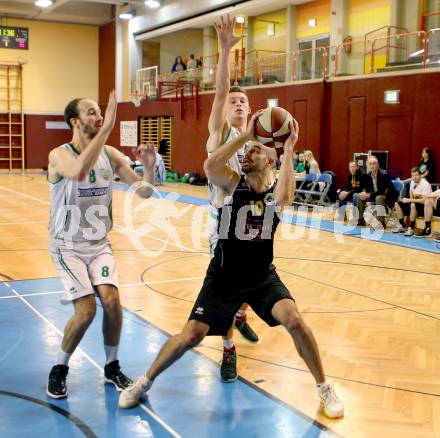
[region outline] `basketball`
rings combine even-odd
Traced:
[[[266,146],[275,148],[279,157],[283,152],[284,143],[290,135],[289,123],[293,118],[289,112],[280,107],[271,107],[263,110],[262,114],[258,118],[255,125],[255,135],[257,140]]]

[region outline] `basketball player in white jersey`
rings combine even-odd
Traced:
[[[229,71],[230,63],[230,52],[234,45],[241,40],[243,36],[234,36],[235,19],[230,16],[222,17],[220,22],[215,24],[219,45],[220,55],[216,73],[216,84],[215,95],[208,124],[209,136],[206,146],[209,155],[221,146],[230,142],[246,130],[248,116],[250,112],[249,100],[244,89],[240,87],[230,87],[230,75]],[[236,363],[237,359],[235,347],[233,340],[233,326],[223,340],[224,345],[222,362],[220,372],[222,380],[226,382],[233,382],[238,378]],[[218,188],[210,183],[208,183],[210,201],[208,221],[208,235],[210,251],[212,258],[218,239],[217,227],[218,211],[215,206],[218,193]],[[234,325],[246,339],[252,342],[258,342],[258,337],[246,321],[246,314],[247,304],[243,304],[237,313]],[[240,148],[228,162],[229,166],[241,175],[241,162],[244,156],[244,148]]]
[[[66,381],[69,360],[95,316],[96,310],[95,292],[100,299],[103,310],[103,332],[106,363],[104,370],[105,381],[113,384],[119,392],[133,382],[121,372],[118,359],[118,348],[122,324],[122,311],[119,298],[117,273],[110,243],[106,236],[112,227],[112,185],[115,171],[122,181],[130,185],[142,179],[131,168],[118,150],[105,144],[115,124],[117,104],[114,91],[110,95],[104,120],[97,102],[83,98],[75,99],[66,106],[64,117],[73,132],[72,140],[52,150],[49,156],[48,180],[51,184],[51,209],[49,229],[49,249],[64,286],[63,304],[74,303],[74,314],[66,326],[58,358],[50,373],[46,394],[53,398],[62,398],[68,395]],[[142,162],[144,167],[144,181],[148,183],[137,191],[138,195],[147,198],[151,196],[154,182],[155,154],[154,145],[141,145],[135,151],[136,159]]]

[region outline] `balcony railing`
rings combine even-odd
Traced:
[[[238,49],[230,54],[230,73],[231,85],[252,86],[267,84],[277,84],[298,81],[377,73],[418,68],[440,67],[440,27],[429,31],[410,32],[380,35],[373,39],[350,41],[334,46],[300,50],[288,53],[278,51],[256,50],[248,52]],[[214,90],[218,59],[218,55],[203,58],[203,66],[196,69],[173,73],[161,73],[148,84],[137,84],[136,89],[148,90],[150,98],[154,93],[157,82],[180,82],[196,83],[201,91]]]

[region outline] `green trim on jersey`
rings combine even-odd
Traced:
[[[75,154],[80,155],[80,153],[75,147],[72,143],[67,143],[68,147],[69,145],[70,147],[74,153],[77,153]]]
[[[109,161],[109,163],[112,169],[113,173],[115,173],[115,169],[113,165],[112,161],[108,152],[106,149],[105,145],[103,149],[103,150]]]
[[[226,141],[229,137],[233,128],[232,125],[229,125],[229,129],[228,133],[222,140],[221,146],[222,145],[226,144]]]
[[[62,256],[60,251],[58,249],[58,259],[60,263],[61,266],[64,270],[69,276],[72,280],[76,282],[81,286],[83,286],[79,279],[77,278],[67,265]]]
[[[49,183],[54,185],[58,183],[62,180],[65,178],[61,176],[57,177],[59,178],[54,182],[50,181],[49,179],[48,172],[46,175],[46,178]]]

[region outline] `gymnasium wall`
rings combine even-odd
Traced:
[[[29,28],[29,50],[0,49],[0,60],[16,62],[20,59],[28,61],[23,70],[24,108],[25,113],[36,113],[45,114],[62,111],[69,100],[80,95],[89,97],[98,100],[98,58],[99,31],[97,26],[92,26],[13,19],[3,19],[3,25],[25,27]]]
[[[437,72],[354,80],[327,82],[325,91],[326,95],[324,112],[326,116],[321,125],[323,130],[322,159],[325,168],[333,169],[340,174],[346,173],[346,164],[354,152],[373,150],[388,150],[390,154],[390,173],[405,179],[410,176],[410,168],[419,162],[422,147],[429,146],[434,152],[437,168],[440,169],[440,141],[438,133],[438,116],[440,109],[440,73]],[[384,104],[384,90],[400,89],[400,104]]]
[[[348,71],[370,73],[371,58],[367,55],[364,66],[364,35],[381,27],[391,25],[391,0],[349,0],[349,35],[351,35],[355,43],[352,47],[352,51],[350,55],[347,59],[348,63]],[[386,53],[385,49],[376,53],[375,58],[375,66],[380,67],[385,66],[386,60]],[[374,38],[386,35],[387,29],[374,33]],[[385,43],[379,45],[384,47]]]
[[[105,25],[99,27],[99,102],[104,103],[107,101],[110,91],[115,88],[116,74],[116,50],[115,46],[116,40],[116,33],[115,20]]]
[[[297,150],[310,148],[318,158],[322,170],[332,170],[339,175],[339,185],[346,178],[347,164],[354,152],[365,152],[369,150],[390,150],[390,168],[393,174],[408,178],[410,167],[418,163],[422,147],[428,146],[433,149],[438,168],[440,168],[440,141],[438,137],[438,115],[440,111],[440,73],[421,73],[396,76],[312,83],[275,87],[248,89],[253,111],[266,106],[266,99],[275,97],[279,98],[279,104],[289,110],[299,120],[300,134]],[[203,172],[203,162],[206,156],[204,146],[208,135],[207,123],[214,94],[205,94],[200,97],[200,118],[195,120],[194,102],[186,101],[184,119],[180,120],[180,107],[178,102],[149,102],[136,109],[131,103],[119,104],[117,125],[108,143],[119,145],[119,120],[134,120],[143,115],[170,115],[174,116],[173,135],[173,168],[180,172]],[[386,89],[401,89],[401,103],[397,105],[384,105],[383,94]]]
[[[331,0],[318,0],[313,2],[299,5],[297,7],[296,37],[297,39],[301,39],[318,35],[330,33],[330,12]],[[317,22],[317,26],[313,28],[309,26],[308,21],[313,18],[316,18]]]
[[[258,16],[252,18],[252,48],[256,50],[266,50],[285,51],[286,47],[286,38],[287,24],[286,9],[276,11]],[[267,36],[267,27],[270,21],[271,22],[275,23],[275,36]]]

